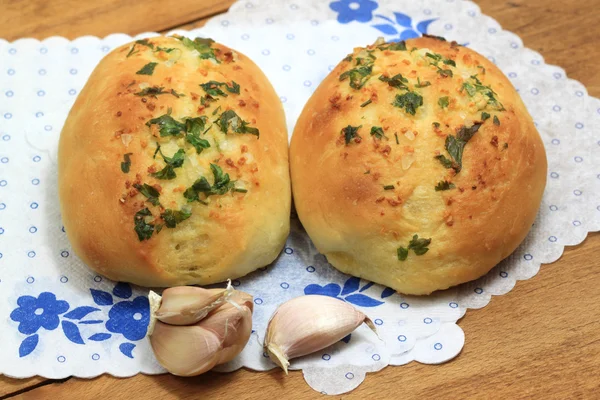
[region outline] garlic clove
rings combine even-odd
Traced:
[[[172,374],[183,376],[192,376],[201,374],[211,369],[215,366],[232,360],[242,351],[248,341],[252,331],[252,296],[246,293],[233,290],[229,285],[229,293],[219,303],[217,307],[208,312],[203,308],[205,315],[201,320],[192,325],[185,326],[169,324],[151,317],[153,329],[149,328],[150,342],[159,363]],[[184,299],[198,303],[197,296],[187,295],[201,292],[179,290],[173,292],[170,305],[176,306],[176,310],[184,309],[186,305]],[[172,295],[163,296],[162,305],[160,296],[152,292],[149,296],[152,311],[159,307],[159,312],[165,304],[165,298]]]
[[[230,361],[238,355],[243,349],[248,341],[252,331],[252,310],[245,305],[236,303],[231,304],[227,303],[221,307],[214,311],[206,318],[199,323],[200,326],[214,333],[222,342],[222,349],[219,356],[218,365]]]
[[[173,325],[190,325],[195,323],[206,317],[210,312],[225,303],[228,297],[232,294],[233,290],[229,285],[227,289],[205,289],[197,287],[185,286],[180,287],[175,287],[164,290],[161,304],[155,315],[158,320]]]
[[[289,365],[289,359],[306,355],[330,346],[343,338],[353,331],[364,322],[376,333],[375,326],[367,316],[346,302],[329,296],[313,295],[309,295],[295,298],[283,304],[276,310],[268,324],[264,346],[271,360],[286,372]]]
[[[150,337],[150,342],[154,352],[155,356],[160,364],[172,374],[180,376],[193,376],[201,374],[213,368],[218,362],[220,357],[221,341],[215,333],[194,325],[190,326],[181,326],[171,325],[157,321],[155,325],[153,334]]]

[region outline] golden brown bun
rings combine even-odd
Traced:
[[[287,137],[283,108],[273,88],[261,70],[246,56],[219,44],[193,43],[165,37],[156,38],[119,47],[105,57],[95,69],[76,101],[63,128],[59,146],[59,186],[62,216],[68,237],[77,255],[91,268],[112,279],[148,286],[166,286],[213,283],[242,276],[273,261],[281,250],[288,234],[291,197],[288,166]],[[205,126],[195,137],[207,141],[211,147],[197,151],[186,137],[199,126],[192,124],[183,133],[176,128],[173,136],[160,136],[159,125],[146,123],[168,113],[177,123],[185,124],[185,118],[206,117]],[[171,157],[181,148],[185,153],[182,167],[173,167],[175,179],[159,179],[150,174],[162,171],[166,164],[159,152],[153,160],[159,142],[164,156]],[[191,212],[191,216],[170,229],[161,215],[168,209]],[[148,184],[160,192],[159,205],[153,205],[135,186]],[[224,178],[219,180],[225,189],[218,191],[210,164],[220,167],[235,183],[226,185]],[[186,191],[203,176],[215,191],[208,198],[203,190]],[[216,120],[228,110],[233,110],[240,118],[225,118],[227,133],[223,133]],[[200,85],[213,80],[224,84],[206,87],[210,91],[220,89],[226,96],[214,94],[211,99]],[[153,214],[136,219],[143,238],[135,231],[136,213],[146,208]],[[131,167],[127,174],[121,168],[126,153],[130,153]],[[151,63],[156,63],[151,75],[138,74]],[[198,200],[189,202],[185,194],[192,198],[198,192]]]
[[[543,144],[528,112],[514,88],[502,72],[484,57],[469,49],[434,38],[421,38],[406,41],[407,50],[392,50],[381,43],[354,51],[352,58],[341,62],[319,86],[306,105],[295,128],[290,148],[290,161],[294,202],[301,221],[317,248],[338,270],[388,286],[406,294],[426,294],[481,277],[513,251],[525,237],[535,218],[545,186],[547,162]],[[354,89],[350,85],[352,77],[340,80],[340,74],[357,67],[357,57],[368,68],[371,49],[375,58],[369,80],[360,88],[362,75],[355,73]],[[462,168],[446,148],[446,139],[453,143],[458,137],[465,141]],[[350,131],[347,144],[343,129],[348,126],[359,127],[356,138]],[[370,133],[373,126],[381,127],[386,138],[379,139]],[[382,74],[391,80],[398,72],[404,76],[388,83],[378,79]],[[467,141],[468,135],[480,125],[479,130]],[[428,246],[419,239],[432,239]],[[419,240],[409,246],[415,234]],[[422,96],[422,106],[415,95]],[[412,116],[410,106],[416,106]]]

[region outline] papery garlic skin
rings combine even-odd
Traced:
[[[282,368],[286,373],[289,365],[289,359],[306,355],[325,348],[337,342],[353,331],[364,322],[376,333],[375,326],[367,316],[346,302],[329,296],[313,295],[306,295],[291,300],[281,305],[272,316],[267,329],[264,346],[271,360]]]
[[[162,322],[174,325],[190,325],[195,323],[206,317],[211,311],[222,305],[233,292],[231,284],[225,289],[204,289],[199,287],[185,286],[169,288],[163,291],[161,305],[155,314],[156,318]]]

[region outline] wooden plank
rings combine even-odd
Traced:
[[[7,395],[38,385],[44,382],[48,379],[38,377],[34,377],[27,379],[15,379],[0,375],[0,399]]]
[[[389,367],[376,374],[371,374],[359,388],[344,398],[419,398],[428,397],[443,398],[488,397],[591,398],[596,397],[600,384],[596,371],[600,370],[600,311],[596,305],[600,303],[600,274],[595,273],[600,266],[597,255],[600,251],[600,234],[593,234],[582,245],[567,250],[563,258],[554,264],[543,266],[537,277],[519,284],[508,294],[495,299],[483,310],[468,312],[460,324],[467,336],[466,347],[457,359],[437,367],[413,363],[402,367]],[[149,0],[138,4],[114,0],[97,1],[81,4],[73,0],[31,1],[2,0],[3,12],[0,16],[0,36],[11,40],[23,36],[43,38],[54,34],[72,38],[86,34],[101,36],[114,32],[138,33],[144,31],[163,31],[174,28],[191,29],[204,23],[207,15],[226,9],[234,0],[182,0],[172,6],[158,0]],[[600,96],[600,71],[591,60],[600,54],[595,45],[600,32],[596,16],[600,0],[583,2],[572,0],[515,0],[508,2],[480,0],[481,11],[496,18],[503,26],[519,35],[527,46],[541,52],[548,63],[561,65],[571,77],[586,85],[591,95]],[[275,371],[263,373],[242,370],[231,374],[209,374],[188,380],[167,375],[151,377],[140,375],[126,380],[105,376],[92,380],[71,379],[66,382],[46,385],[19,396],[25,398],[93,398],[110,395],[115,399],[137,397],[155,399],[212,397],[265,398],[282,395],[294,399],[315,398],[317,394],[305,384],[300,372],[293,372],[288,378]],[[45,382],[40,377],[22,382],[0,377],[0,397]]]
[[[121,33],[136,34],[141,32],[166,30],[186,23],[226,11],[235,0],[179,0],[175,1],[153,0],[134,1],[112,0],[91,1],[69,0],[2,0],[2,11],[0,15],[0,37],[10,41],[23,37],[32,37],[40,39],[57,35],[72,39],[85,35],[92,35],[103,37],[111,33]]]
[[[560,261],[543,267],[535,278],[519,283],[513,291],[494,300],[483,310],[468,312],[460,324],[466,333],[467,340],[463,351],[454,361],[440,365],[426,365],[415,363],[400,367],[389,367],[378,373],[368,375],[366,379],[355,391],[343,396],[344,399],[389,398],[420,399],[427,398],[446,399],[469,398],[595,398],[600,388],[597,372],[600,367],[600,293],[597,289],[600,285],[600,261],[597,256],[600,251],[600,234],[593,234],[584,245],[568,250]],[[311,399],[318,396],[305,382],[300,372],[292,372],[287,378],[280,370],[263,373],[242,370],[229,374],[211,373],[194,378],[182,378],[166,375],[150,377],[141,375],[128,379],[121,379],[105,376],[93,380],[71,379],[65,383],[48,385],[26,392],[19,399],[82,399],[93,398],[130,399],[133,392],[138,399],[192,399],[199,398],[265,399],[281,397],[299,399]]]

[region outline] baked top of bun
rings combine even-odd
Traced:
[[[59,181],[62,213],[68,236],[77,254],[91,267],[111,278],[152,286],[167,286],[179,284],[208,284],[243,275],[272,261],[283,246],[289,227],[290,196],[285,118],[280,101],[262,71],[246,56],[209,39],[190,39],[182,37],[153,37],[118,47],[100,62],[76,101],[64,126],[59,147]]]
[[[483,56],[470,49],[431,36],[397,43],[378,42],[365,48],[358,48],[341,62],[319,86],[305,107],[295,128],[290,151],[291,170],[295,205],[302,223],[317,247],[335,267],[347,273],[381,283],[407,294],[425,294],[474,279],[484,274],[514,250],[527,234],[538,210],[546,179],[546,158],[543,144],[530,116],[515,89],[501,71]]]

